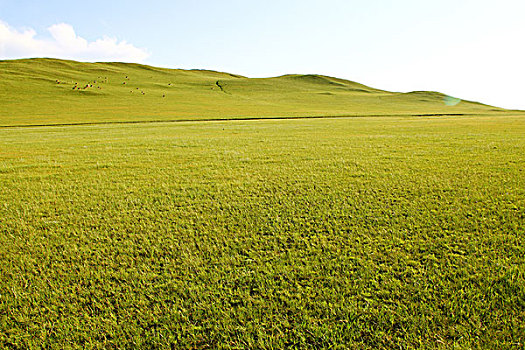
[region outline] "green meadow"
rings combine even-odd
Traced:
[[[0,348],[13,349],[421,349],[521,349],[525,341],[525,114],[467,102],[447,107],[438,93],[395,94],[367,88],[370,92],[343,91],[339,85],[324,87],[334,94],[311,99],[321,80],[337,80],[319,76],[271,78],[245,88],[253,80],[219,73],[158,70],[167,80],[144,85],[146,95],[121,97],[122,82],[102,89],[79,91],[62,82],[102,75],[99,71],[72,71],[70,75],[44,77],[42,72],[23,73],[21,64],[1,88],[0,132]],[[231,95],[217,87],[185,98],[180,85],[159,96],[178,74],[190,74],[197,84],[218,84]],[[283,101],[270,101],[280,85],[274,81],[282,81]],[[79,63],[36,60],[51,64],[93,66]],[[291,119],[287,116],[333,116],[332,118]],[[104,64],[116,70],[129,71],[131,66]],[[247,116],[284,119],[230,120]],[[148,110],[165,102],[178,112],[171,113],[166,106]],[[6,98],[19,90],[20,100]],[[286,90],[292,80],[299,90]],[[96,123],[89,125],[30,125]],[[361,94],[370,100],[356,102]],[[144,74],[155,74],[140,66]],[[21,86],[24,79],[32,89]]]
[[[506,114],[506,110],[473,102],[449,99],[441,93],[424,91],[405,93],[397,93],[380,90],[347,80],[318,75],[288,75],[271,78],[248,78],[233,74],[202,70],[188,70],[166,69],[134,64],[112,63],[84,63],[52,59],[29,59],[23,60],[0,61],[0,126],[116,122],[141,122],[148,121],[293,117],[316,116],[334,116],[456,114]],[[451,102],[457,105],[448,105],[444,102]]]

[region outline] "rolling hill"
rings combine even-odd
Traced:
[[[455,100],[456,105],[445,104],[447,96],[437,92],[423,92],[397,93],[376,89],[351,81],[320,75],[287,75],[270,78],[249,78],[238,75],[206,70],[187,70],[158,68],[144,65],[119,63],[85,63],[54,59],[41,58],[0,61],[0,126],[150,121],[192,119],[218,119],[327,116],[465,114],[501,113],[506,110],[472,102]]]

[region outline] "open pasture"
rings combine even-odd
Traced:
[[[13,128],[0,128],[0,348],[222,348],[226,349],[329,348],[338,349],[447,348],[521,348],[525,340],[525,123],[524,116],[402,117],[201,122]]]
[[[384,91],[344,79],[312,74],[301,75],[293,74],[270,78],[248,78],[234,74],[204,70],[166,69],[136,64],[114,63],[85,63],[53,59],[0,60],[0,126],[100,123],[183,120],[226,119],[320,116],[421,115],[429,114],[504,115],[510,111],[473,102],[456,100],[437,92],[421,91],[405,93]]]

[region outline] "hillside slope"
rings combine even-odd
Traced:
[[[501,113],[505,110],[467,101],[451,106],[444,103],[445,95],[435,92],[395,93],[379,90],[346,80],[318,75],[288,75],[271,78],[248,78],[238,75],[205,70],[188,70],[166,69],[136,64],[114,63],[84,63],[53,59],[0,60],[0,126],[137,121],[160,120],[260,117],[326,116],[381,115],[460,114]]]

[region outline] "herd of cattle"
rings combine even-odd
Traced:
[[[72,90],[86,90],[91,88],[95,88],[95,84],[97,84],[97,80],[93,80],[93,82],[89,82],[84,85],[80,84],[80,86],[78,82],[72,82],[73,85]],[[108,83],[109,81],[107,77],[98,77],[98,84],[104,83]],[[136,86],[135,90],[139,90],[140,94],[145,95],[146,95],[145,91]],[[61,81],[57,79],[55,84],[68,84],[67,82]],[[102,87],[100,85],[96,85],[96,89],[102,90]],[[123,86],[127,85],[127,81],[122,82]],[[129,81],[129,77],[127,76],[124,78]],[[166,93],[162,94],[163,99],[166,95]],[[134,90],[130,90],[130,94],[134,92]],[[168,85],[169,87],[173,84],[169,83]]]

